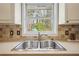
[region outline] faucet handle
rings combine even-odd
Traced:
[[[47,40],[48,39],[48,35],[46,34],[42,34],[41,37],[42,39]]]
[[[47,36],[49,35],[45,34],[43,35]]]
[[[53,38],[50,40],[55,40]]]

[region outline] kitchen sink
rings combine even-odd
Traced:
[[[62,51],[66,51],[66,49],[61,45],[57,42],[55,41],[49,40],[41,41],[33,40],[30,40],[22,42],[12,49],[12,51],[20,51],[33,50],[53,50]]]

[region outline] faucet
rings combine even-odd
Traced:
[[[40,34],[40,32],[38,32],[38,40],[41,41],[41,36],[45,35],[46,36],[48,35],[46,34]]]
[[[43,35],[48,36],[45,34],[40,34],[40,32],[38,32],[38,42],[39,40],[38,47],[40,50],[41,46],[41,38],[42,40],[41,36]]]
[[[39,31],[38,34],[38,40],[41,41],[41,35]]]

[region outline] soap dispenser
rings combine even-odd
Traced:
[[[76,40],[76,34],[74,33],[70,33],[70,40]]]
[[[70,34],[70,40],[76,40],[76,36],[75,29],[73,27]]]

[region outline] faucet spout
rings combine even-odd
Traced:
[[[41,41],[41,35],[39,31],[38,34],[38,40]]]
[[[49,36],[46,34],[40,34],[40,32],[38,32],[38,40],[41,41],[43,35],[45,36]]]

